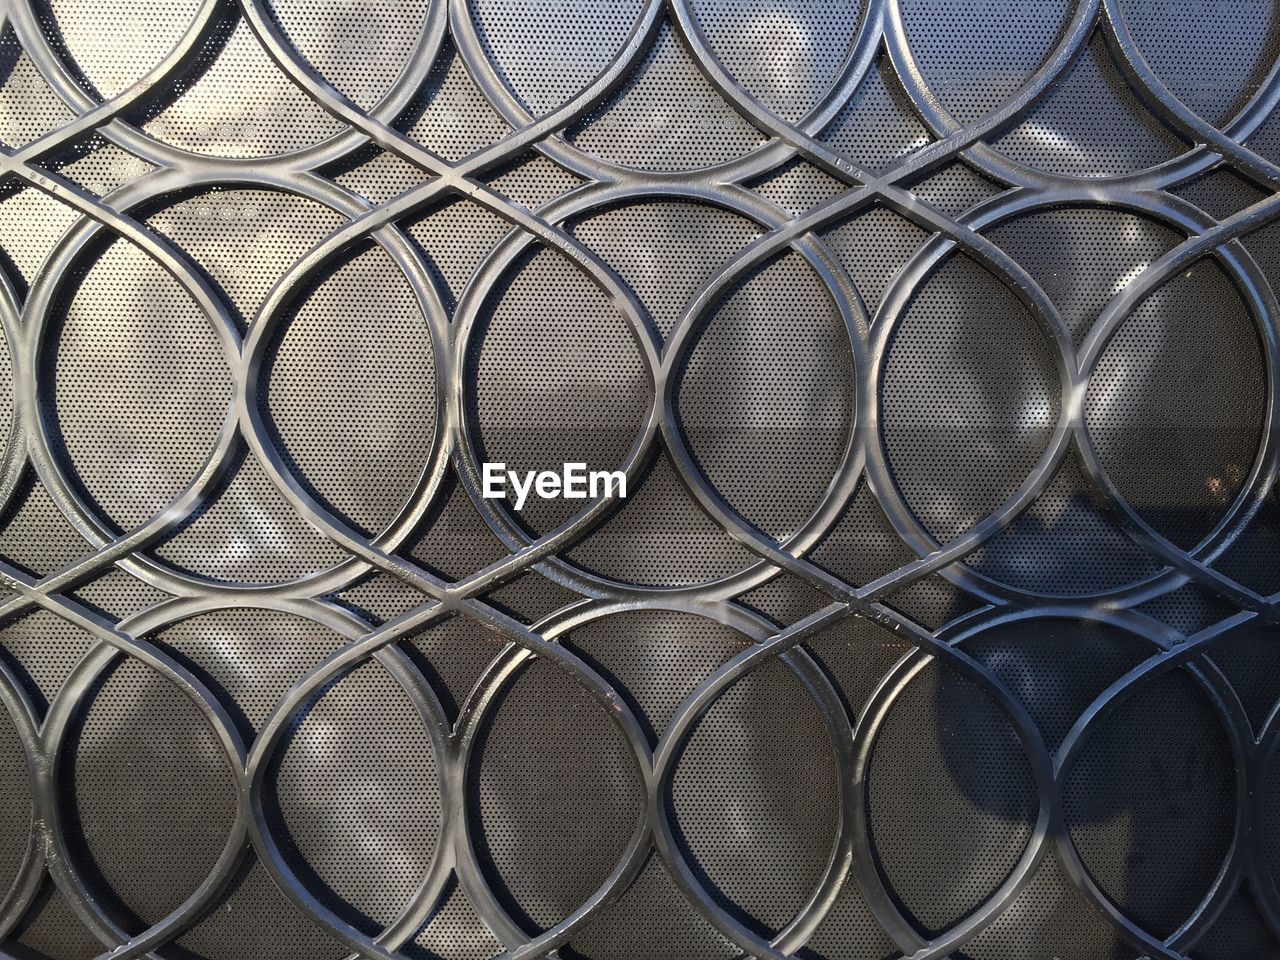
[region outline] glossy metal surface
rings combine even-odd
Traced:
[[[1098,925],[1080,956],[1211,957],[1197,945],[1243,911],[1256,918],[1255,956],[1280,956],[1273,771],[1280,685],[1269,672],[1280,588],[1260,571],[1279,560],[1270,526],[1277,461],[1275,238],[1258,231],[1280,218],[1280,156],[1266,146],[1280,91],[1271,39],[1225,97],[1225,116],[1178,97],[1131,32],[1132,9],[1118,0],[1072,3],[1024,64],[964,62],[974,30],[992,32],[997,52],[1027,46],[1014,4],[872,2],[824,24],[805,6],[646,0],[608,24],[575,22],[582,9],[425,3],[399,63],[355,44],[355,58],[386,73],[345,94],[301,48],[333,51],[376,11],[315,3],[199,2],[167,51],[104,97],[60,22],[76,6],[7,3],[7,34],[41,78],[4,116],[38,123],[49,90],[67,115],[0,154],[4,187],[45,194],[68,217],[25,271],[24,241],[38,245],[40,212],[4,229],[0,319],[12,364],[12,416],[4,457],[3,617],[13,625],[41,610],[88,638],[57,684],[39,684],[36,657],[0,631],[0,690],[30,780],[20,866],[0,904],[0,944],[15,956],[74,951],[34,923],[55,893],[107,958],[219,953],[189,936],[221,911],[255,862],[340,956],[696,955],[692,938],[651,949],[651,929],[677,913],[640,882],[658,862],[700,930],[728,956],[1062,956],[1069,897]],[[158,916],[112,902],[110,864],[85,855],[103,836],[80,824],[85,716],[126,659],[141,664],[193,704],[224,771],[228,822],[198,880]],[[477,795],[527,772],[480,782],[497,720],[533,660],[566,674],[607,720],[626,762],[602,778],[623,822],[615,858],[575,903],[519,895],[533,853],[505,853]],[[434,831],[425,869],[402,868],[410,891],[385,918],[338,890],[362,869],[358,846],[324,857],[290,834],[277,808],[314,797],[323,817],[344,780],[375,785],[340,826],[369,834],[369,862],[392,862],[374,820],[390,789],[349,756],[287,800],[275,782],[312,709],[372,662],[408,700],[436,781],[407,799]],[[832,766],[831,835],[782,923],[742,906],[713,852],[735,846],[733,829],[701,849],[684,818],[750,822],[751,791],[730,803],[714,770],[682,794],[681,769],[726,696],[771,668],[812,704],[801,709],[759,680],[763,730],[720,728],[735,770],[805,709],[818,725],[799,739]],[[1071,784],[1107,721],[1175,674],[1223,745],[1173,744],[1186,768],[1164,771],[1160,732],[1092,759],[1118,783],[1167,776],[1170,833],[1134,833],[1098,863],[1080,833],[1145,813],[1136,799],[1085,818]],[[505,444],[546,466],[577,437],[592,465],[625,470],[633,492],[665,468],[714,548],[681,538],[695,522],[616,500],[526,518],[481,496],[481,461]],[[1200,832],[1179,804],[1225,763],[1224,849],[1188,913],[1158,932],[1125,902],[1169,837]],[[214,612],[280,613],[333,641],[279,682],[209,628],[215,667],[165,632]],[[965,810],[1013,855],[975,852],[959,910],[910,901],[908,877],[949,859],[907,820],[877,820],[898,802],[915,811]],[[737,238],[659,308],[652,292],[678,283],[653,263],[691,227],[667,206],[651,232],[600,226],[602,214],[673,201],[717,210]],[[220,200],[213,187],[298,196],[323,209],[276,250],[294,210],[206,262],[156,218],[185,202],[212,220],[261,217],[265,200]],[[250,123],[235,104],[259,95],[251,71],[222,93],[228,119],[182,120],[181,109],[236,43],[258,47],[290,87]],[[227,523],[232,553],[259,537],[281,555],[258,563],[163,552],[231,491],[246,462],[264,479]],[[292,323],[359,257],[376,258],[320,316],[291,412],[271,406]],[[1106,675],[1050,738],[1042,709],[1097,650],[1071,638],[1095,630],[1144,652]],[[82,357],[173,351],[172,370],[213,369],[126,407],[121,386]],[[496,644],[473,682],[452,693],[416,637],[465,621]],[[1155,245],[1077,325],[1054,278],[1088,273],[1095,252]],[[607,830],[582,809],[570,770],[529,803],[563,804],[553,841],[575,852],[551,871],[567,879]],[[977,690],[1011,751],[1014,787],[993,799],[990,771],[945,756],[981,726],[962,690]],[[1023,263],[1007,227],[1047,212],[1101,209],[1130,217],[1119,241],[1086,218],[1034,234],[1041,269]],[[648,612],[633,649],[658,651],[637,675],[575,637]],[[1063,660],[1014,669],[981,646],[1012,629],[1066,639]],[[902,784],[876,765],[911,768],[918,749],[882,741],[920,690],[919,738],[941,743],[939,760]],[[1215,4],[1138,5],[1144,30],[1195,59],[1185,26]],[[142,172],[95,191],[69,171],[105,143],[142,162]],[[184,391],[215,404],[204,446],[148,408]],[[173,285],[205,336],[166,333],[143,307]],[[364,360],[340,331],[389,329],[393,287],[415,321]],[[1068,117],[1102,116],[1102,145],[1092,154],[1044,111],[1061,93]],[[697,620],[738,647],[697,667],[678,661]],[[871,677],[859,698],[819,646],[839,632]],[[458,100],[431,114],[452,63],[488,104],[487,120]],[[870,501],[881,513],[843,541],[859,572],[823,559],[844,519]],[[95,63],[140,48],[103,7]],[[895,225],[841,250],[835,229],[877,209]],[[944,23],[960,65],[939,69],[914,29]],[[1121,145],[1135,120],[1177,145],[1166,159]],[[461,197],[468,203],[432,247],[412,227]],[[109,237],[163,272],[137,280],[103,253]],[[366,409],[391,411],[395,427],[365,465]],[[1083,485],[1050,520],[1034,512],[1070,468]],[[933,179],[961,162],[978,192],[952,204]],[[124,453],[150,444],[191,466],[126,469]],[[378,150],[396,172],[380,195],[353,180]],[[1117,339],[1169,284],[1185,280],[1134,343]],[[366,390],[326,395],[319,370],[342,373],[344,350]],[[775,815],[786,823],[788,794],[823,793],[812,770],[797,762]],[[1238,184],[1211,203],[1181,190],[1226,169]],[[1108,57],[1113,98],[1092,102],[1077,85]],[[529,293],[515,284],[538,248],[558,266]],[[346,691],[341,702],[384,734],[379,705]],[[773,267],[795,297],[742,293]],[[1203,387],[1239,400],[1187,422]],[[310,418],[324,436],[312,461],[290,427]],[[522,200],[502,176],[549,161]],[[1237,441],[1249,454],[1221,464],[1194,444]],[[266,922],[226,935],[221,947],[252,952]],[[740,294],[745,318],[718,342],[709,333]],[[1256,660],[1225,666],[1218,652],[1257,636]],[[625,902],[632,912],[591,948],[586,934]],[[857,111],[891,81],[899,114]],[[532,575],[546,602],[494,597]],[[1217,12],[1212,29],[1253,37],[1252,21]],[[265,270],[257,295],[237,296],[228,279]],[[681,258],[695,263],[723,237],[710,227]],[[375,581],[394,601],[381,613],[356,594]],[[113,568],[151,588],[113,586],[88,594]],[[799,330],[796,360],[759,360]],[[634,509],[632,524],[605,548],[594,537]],[[479,922],[468,928],[443,909],[461,895]],[[803,182],[793,195],[760,186],[791,171]],[[1177,314],[1189,288],[1207,290],[1192,320]],[[402,390],[379,372],[411,355]],[[482,249],[453,281],[451,250]],[[1186,90],[1227,83],[1211,63]],[[836,920],[855,898],[873,926]],[[1154,383],[1154,402],[1107,399]],[[517,344],[489,362],[483,353],[500,333]],[[181,844],[153,851],[157,866],[187,856]],[[646,549],[648,577],[618,575]],[[62,556],[50,545],[69,526],[77,546]],[[245,699],[218,670],[243,667]],[[1053,861],[1047,906],[1031,895]],[[497,303],[525,295],[504,328]],[[33,483],[56,509],[33,514]],[[637,693],[657,676],[679,690]],[[649,697],[674,697],[662,723]],[[175,732],[164,753],[197,749]],[[751,409],[745,440],[729,421]],[[806,388],[776,399],[771,383]]]

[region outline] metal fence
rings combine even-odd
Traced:
[[[1280,273],[1280,8],[1247,0],[616,0],[167,0],[10,0],[0,35],[0,505],[0,953],[20,958],[434,958],[1073,960],[1280,958],[1280,700],[1276,288]],[[574,464],[626,473],[627,497],[486,499],[483,463],[524,471]]]

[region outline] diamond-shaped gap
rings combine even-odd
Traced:
[[[465,360],[465,381],[469,386],[465,409],[480,459],[504,464],[521,477],[528,471],[561,470],[564,463],[585,462],[585,471],[618,469],[643,428],[652,390],[637,343],[624,315],[573,260],[545,246],[520,259],[489,294]],[[588,504],[571,498],[535,496],[522,502],[510,482],[505,485],[508,503],[524,528],[543,536],[585,511]]]
[[[863,299],[869,318],[874,317],[893,278],[931,235],[912,222],[885,208],[877,206],[860,212],[836,226],[822,230],[820,235],[850,276]]]
[[[878,685],[900,659],[915,646],[909,638],[882,627],[861,616],[849,616],[838,621],[804,642],[803,647],[816,661],[835,687],[850,720],[856,722]]]
[[[647,958],[696,956],[702,960],[725,960],[740,955],[739,950],[719,933],[689,902],[670,876],[660,857],[655,855],[650,858],[634,881],[616,902],[597,913],[570,941],[574,956],[613,957],[623,960]]]
[[[61,203],[48,194],[33,187],[20,187],[13,184],[0,185],[0,264],[13,284],[18,297],[25,298],[30,283],[34,281],[43,263],[61,237],[78,221],[79,215],[70,207]]]
[[[294,715],[288,743],[279,752],[268,785],[273,831],[282,841],[282,851],[308,878],[320,902],[371,937],[394,921],[430,870],[440,833],[442,810],[439,762],[428,727],[410,695],[383,665],[367,659],[319,693]]]
[[[829,125],[820,135],[821,139],[859,165],[876,172],[882,171],[895,161],[927,145],[933,139],[914,111],[907,93],[898,79],[886,50],[882,48],[860,84]]]
[[[958,161],[941,168],[915,183],[911,188],[912,192],[921,199],[951,216],[956,217],[980,203],[1002,192],[1003,186],[976,172],[965,163]]]
[[[75,115],[48,84],[22,46],[12,28],[6,24],[0,32],[0,142],[11,148],[21,147],[74,119]]]
[[[919,72],[919,81],[960,126],[970,126],[1007,103],[1054,53],[1074,9],[1070,0],[1021,0],[1015,3],[991,3],[984,0],[902,0],[893,16],[901,22],[902,42],[911,50],[911,70]]]
[[[614,268],[638,296],[662,336],[667,337],[695,294],[727,264],[731,258],[762,234],[760,226],[728,210],[713,205],[655,199],[593,212],[571,224],[570,231]]]
[[[1078,348],[1100,314],[1131,281],[1184,240],[1184,235],[1154,220],[1121,210],[1097,207],[1074,207],[1036,210],[988,230],[988,237],[1031,275],[1055,305]],[[1071,269],[1063,269],[1063,263],[1071,263]]]
[[[700,684],[719,668],[752,645],[751,638],[713,619],[687,612],[656,609],[637,609],[617,612],[576,627],[560,642],[577,654],[609,682],[629,706],[652,744],[665,734],[680,707]]]
[[[747,183],[750,190],[781,207],[793,216],[798,216],[847,189],[847,184],[804,160],[795,157],[781,167]]]
[[[442,47],[426,81],[411,105],[397,121],[396,125],[415,141],[453,163],[496,142],[512,131],[510,125],[499,116],[478,88],[452,42],[448,41]]]
[[[451,468],[449,475],[436,493],[433,506],[423,520],[419,530],[398,551],[445,579],[457,581],[507,556],[508,550],[491,530]]]
[[[628,497],[621,509],[566,555],[570,560],[600,574],[635,583],[662,585],[684,585],[724,576],[750,564],[757,558],[734,540],[694,502],[664,453],[642,479],[628,487]]]
[[[210,50],[210,57],[199,65],[203,70],[197,78],[176,77],[170,96],[175,99],[142,125],[147,133],[167,143],[198,153],[234,158],[260,157],[297,150],[332,137],[345,126],[312,100],[273,63],[244,20],[238,20],[221,50]]]
[[[218,188],[185,197],[147,217],[147,224],[177,244],[221,287],[231,302],[242,333],[255,320],[260,305],[280,277],[311,248],[345,221],[340,214],[308,198],[272,190]]]
[[[461,888],[454,881],[438,908],[411,942],[418,950],[404,951],[414,957],[449,958],[453,960],[488,960],[502,952],[502,946],[471,905]]]
[[[1133,43],[1160,82],[1189,109],[1221,129],[1264,87],[1280,53],[1280,10],[1270,3],[1211,3],[1203,5],[1188,2],[1152,3],[1141,0],[1117,0],[1117,16],[1121,17]]]
[[[764,136],[742,118],[702,75],[675,30],[664,20],[651,49],[635,72],[612,96],[571,127],[566,134],[571,143],[606,161],[624,166],[667,172],[683,171],[720,164],[741,156],[764,141]]]
[[[736,512],[764,533],[781,542],[802,527],[826,499],[833,478],[841,471],[853,425],[854,371],[848,332],[829,288],[799,253],[790,252],[739,278],[700,331],[682,372],[676,413],[702,476]]]
[[[170,653],[201,677],[230,713],[248,742],[261,729],[286,693],[328,657],[343,647],[349,640],[314,621],[295,614],[263,607],[240,606],[207,611],[166,625],[151,637],[152,641]],[[308,698],[314,703],[323,693]]]
[[[455,720],[461,708],[489,666],[507,645],[506,639],[466,616],[454,616],[422,631],[400,644],[431,685],[449,718]]]
[[[1041,861],[1006,907],[975,937],[966,944],[963,956],[968,960],[1013,960],[1017,958],[1107,958],[1111,960],[1137,960],[1139,954],[1123,941],[1116,928],[1088,903],[1084,895],[1069,877],[1055,854],[1051,853]]]
[[[775,0],[693,0],[690,6],[712,55],[718,59],[737,85],[767,109],[793,126],[814,110],[838,77],[857,35],[865,4],[843,0],[780,4]]]
[[[1057,595],[1082,595],[1113,589],[1154,574],[1162,565],[1124,533],[1092,491],[1073,447],[1042,494],[1008,526],[966,557],[965,562],[977,571],[993,579],[1023,589]]]
[[[361,195],[374,204],[380,204],[432,178],[428,173],[393,153],[368,145],[323,168],[321,172],[340,185]]]
[[[77,84],[97,100],[108,100],[121,94],[141,80],[167,57],[190,31],[201,10],[201,0],[167,0],[162,5],[150,0],[118,0],[105,4],[90,0],[60,0],[56,3],[43,3],[33,9],[34,17],[49,46],[75,77]],[[209,32],[216,33],[225,25],[222,35],[211,40],[211,47],[223,39],[230,26],[225,20]],[[208,49],[206,56],[216,55],[216,50]]]
[[[96,641],[91,633],[48,610],[38,609],[21,615],[0,628],[0,659],[11,667],[42,713],[56,695],[74,667]]]
[[[42,162],[43,164],[95,194],[102,196],[136,180],[156,169],[154,165],[107,140],[97,132]]]
[[[44,576],[73,562],[90,552],[90,545],[69,523],[42,482],[35,477],[34,471],[28,470],[19,482],[0,518],[0,557],[39,576]]]
[[[1266,198],[1267,194],[1258,188],[1252,181],[1225,165],[1218,165],[1209,172],[1179,186],[1170,188],[1168,192],[1190,202],[1218,220],[1223,220]]]
[[[529,659],[508,680],[475,739],[467,793],[477,855],[488,883],[512,920],[528,931],[549,929],[589,899],[626,855],[629,840],[640,818],[643,789],[632,752],[612,710],[598,701],[569,672],[547,659]]]
[[[866,819],[877,866],[890,893],[909,922],[925,936],[934,936],[973,914],[1012,872],[1033,837],[1039,804],[1032,764],[1010,718],[988,691],[943,659],[929,660],[894,697],[878,729],[866,768]]]
[[[822,609],[834,600],[797,576],[784,572],[764,584],[740,595],[737,600],[755,612],[762,614],[779,626],[788,626]]]
[[[852,585],[862,586],[913,561],[917,556],[899,537],[864,479],[855,495],[831,530],[809,554],[810,560]]]
[[[1074,724],[1105,689],[1156,652],[1155,646],[1137,635],[1107,624],[1069,618],[1042,618],[993,625],[964,642],[964,650],[981,663],[1023,704],[1043,735],[1049,751],[1057,751]]]
[[[430,597],[398,577],[384,572],[380,572],[363,579],[358,583],[334,595],[332,599],[366,619],[378,624],[385,623],[429,601]]]
[[[225,425],[234,386],[215,329],[193,298],[159,263],[130,242],[107,235],[80,257],[70,282],[60,286],[40,360],[46,404],[44,414],[51,441],[69,477],[98,516],[119,530],[134,529],[165,509],[202,470]]]
[[[578,94],[603,72],[622,51],[638,21],[643,7],[641,0],[614,0],[608,4],[591,0],[472,0],[467,9],[484,55],[497,79],[537,117],[543,117]]]
[[[413,498],[429,462],[437,428],[436,363],[427,324],[409,281],[382,246],[359,244],[329,276],[317,281],[267,351],[261,368],[265,394],[260,401],[272,443],[296,478],[331,512],[369,536],[389,528]],[[359,317],[377,318],[375,323],[352,322]]]
[[[850,877],[841,887],[830,909],[820,922],[807,942],[802,956],[820,960],[837,957],[841,960],[884,960],[900,953],[882,927],[862,895],[855,881]]]
[[[201,508],[177,530],[151,551],[158,558],[195,573],[225,582],[272,583],[291,580],[335,566],[348,556],[294,510],[253,455],[248,453],[223,484],[208,494]]]
[[[1008,286],[972,258],[953,252],[915,290],[897,325],[883,365],[880,396],[882,435],[886,454],[902,499],[939,543],[950,542],[999,508],[1034,470],[1051,439],[1060,404],[1058,374],[1046,339],[1030,312]]]
[[[415,54],[429,8],[426,4],[403,2],[364,3],[339,6],[312,3],[308,0],[272,0],[271,12],[300,54],[314,70],[336,89],[368,112],[388,94],[410,58]]]
[[[506,584],[485,594],[483,599],[500,610],[528,624],[536,623],[552,613],[584,599],[582,595],[534,571],[529,571]]]
[[[1115,176],[1147,168],[1179,155],[1188,148],[1188,142],[1168,127],[1137,98],[1108,50],[1100,34],[1096,34],[1069,70],[1030,111],[1023,121],[995,139],[992,145],[1006,156],[1028,166],[1062,176],[1083,177]]]
[[[771,939],[800,913],[820,882],[838,830],[838,768],[820,699],[806,688],[807,682],[777,659],[768,659],[724,689],[697,722],[682,751],[666,800],[682,851],[717,904],[760,935]]]
[[[166,600],[172,599],[172,595],[119,568],[112,568],[105,574],[75,588],[69,595],[76,600],[106,614],[116,620],[121,620]]]
[[[1197,910],[1215,884],[1232,848],[1238,804],[1251,802],[1238,794],[1238,775],[1224,719],[1214,705],[1215,697],[1185,669],[1146,677],[1095,721],[1064,777],[1061,809],[1070,839],[1094,882],[1129,920],[1162,941],[1173,936]],[[1066,653],[1074,669],[1089,670],[1093,656]]]
[[[525,154],[485,175],[484,180],[499,193],[530,209],[537,209],[582,184],[584,180],[541,154]]]
[[[233,881],[219,908],[211,911],[175,941],[175,946],[191,955],[206,957],[224,956],[228,944],[252,943],[261,955],[289,960],[338,960],[350,952],[308,914],[297,907],[278,887],[254,854],[250,854],[246,865]]]
[[[446,310],[452,315],[459,298],[478,269],[501,239],[513,229],[510,223],[471,200],[450,197],[403,223],[409,236],[425,254],[432,277]]]

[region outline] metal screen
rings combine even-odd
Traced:
[[[1280,957],[1280,521],[1275,410],[1280,277],[1280,7],[1256,0],[8,0],[0,33],[0,579],[0,954],[34,958],[759,960],[1263,960]],[[485,498],[484,463],[625,472],[626,498]]]

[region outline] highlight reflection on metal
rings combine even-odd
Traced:
[[[1280,276],[1280,14],[1269,4],[1120,0],[785,2],[719,0],[367,2],[6,3],[0,95],[0,321],[5,335],[0,658],[0,949],[13,956],[703,957],[1280,957],[1280,697],[1275,282]],[[628,500],[538,501],[520,514],[480,494],[485,459],[532,471],[574,462],[627,472]]]

